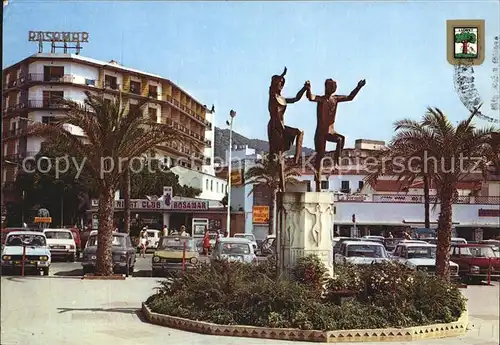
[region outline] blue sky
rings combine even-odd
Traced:
[[[476,69],[476,84],[484,100],[488,116],[499,118],[488,108],[492,93],[491,79],[492,71],[491,56],[493,37],[500,32],[498,1],[444,2],[183,2],[26,1],[10,0],[4,11],[3,62],[5,67],[38,51],[38,45],[27,41],[28,30],[59,31],[86,31],[90,33],[90,42],[83,47],[82,55],[106,61],[115,59],[130,67],[162,75],[177,83],[205,105],[215,104],[217,112],[216,125],[223,127],[230,109],[237,110],[234,129],[251,138],[267,139],[266,128],[269,115],[267,108],[268,88],[272,74],[280,74],[284,66],[288,67],[287,82],[283,94],[290,97],[296,94],[306,80],[310,80],[315,94],[322,94],[324,79],[331,78],[338,80],[338,93],[348,94],[361,78],[368,82],[353,103],[340,104],[337,115],[336,130],[346,135],[348,147],[358,138],[390,140],[393,133],[392,122],[403,117],[420,118],[428,105],[440,107],[454,122],[468,116],[454,89],[453,68],[446,60],[446,19],[486,19],[486,63]],[[288,107],[285,123],[305,130],[305,146],[312,147],[315,127],[315,106],[304,97],[302,101]]]

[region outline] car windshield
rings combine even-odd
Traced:
[[[157,232],[149,231],[147,233],[148,238],[149,237],[153,237],[154,238],[155,237],[155,233]]]
[[[490,247],[468,247],[469,250],[472,256],[477,257],[491,258],[496,256],[492,248]],[[461,248],[464,249],[466,248]]]
[[[21,235],[11,235],[7,238],[6,245],[7,246],[22,246],[24,242],[25,245],[38,247],[39,246],[46,246],[46,242],[45,237],[38,234],[32,234],[34,235],[28,234],[25,234]]]
[[[254,241],[254,236],[251,234],[235,234],[234,237],[239,238],[243,238],[247,239],[251,241]]]
[[[157,249],[161,250],[172,251],[182,251],[184,250],[184,246],[185,244],[186,251],[191,251],[195,250],[195,242],[191,239],[173,238],[169,238],[165,237],[160,240],[160,241]]]
[[[347,249],[348,249],[347,257],[363,257],[380,258],[384,258],[387,256],[383,247],[379,245],[359,245],[355,244],[357,245],[349,245]]]
[[[251,253],[249,244],[243,243],[225,243],[221,245],[223,246],[222,247],[221,254],[238,255],[242,255],[249,254]]]
[[[434,247],[408,247],[407,249],[408,255],[408,259],[419,258],[435,258],[436,256],[436,248]]]
[[[117,247],[126,247],[126,237],[122,236],[113,236],[112,242],[112,246]],[[87,243],[87,246],[97,246],[97,235],[91,235]]]
[[[45,231],[44,233],[47,239],[69,239],[69,240],[73,239],[71,232],[61,231]]]

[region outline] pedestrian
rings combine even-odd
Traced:
[[[169,232],[167,225],[165,225],[163,229],[163,233],[162,236],[168,236]]]
[[[204,234],[203,241],[203,249],[204,255],[208,255],[210,251],[210,246],[211,248],[210,241],[209,231],[210,230],[206,229]]]
[[[392,232],[389,232],[388,234],[388,238],[392,238],[391,239],[393,238]]]
[[[186,228],[183,224],[181,227],[180,236],[190,236],[189,233],[186,232]]]
[[[148,227],[144,227],[141,232],[140,235],[140,251],[141,249],[140,256],[141,256],[144,258],[145,258],[146,250],[148,245],[147,228]]]

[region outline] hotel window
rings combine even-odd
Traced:
[[[206,179],[206,188],[207,192],[209,188],[209,181],[210,180]]]
[[[219,182],[216,182],[216,191],[218,194],[219,190]]]
[[[129,112],[131,113],[136,111],[140,111],[140,109],[138,105],[139,104],[136,104],[130,103],[129,108]]]
[[[148,107],[148,115],[149,117],[152,121],[157,122],[157,110],[156,108]]]
[[[105,75],[105,87],[108,87],[112,89],[117,89],[118,87],[117,83],[117,79],[115,76]]]
[[[149,97],[156,98],[158,97],[158,90],[157,86],[153,85],[149,85]]]
[[[95,86],[95,79],[85,79],[85,84],[88,86]]]
[[[321,190],[328,190],[329,188],[329,181],[321,181]]]
[[[141,84],[140,82],[132,81],[130,83],[130,92],[136,94],[140,94]]]
[[[44,66],[44,81],[57,81],[61,80],[64,76],[64,66]]]
[[[42,123],[50,125],[50,124],[54,124],[56,121],[56,117],[54,116],[43,116],[42,119]]]
[[[341,191],[344,192],[348,193],[350,189],[349,182],[350,181],[341,181]]]
[[[213,180],[211,180],[210,183],[210,191],[213,191]]]
[[[43,107],[48,107],[52,106],[56,104],[64,98],[64,91],[43,91]]]
[[[359,181],[358,184],[358,188],[360,192],[363,188],[364,186],[364,181]]]

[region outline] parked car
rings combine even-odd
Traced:
[[[122,233],[112,233],[112,250],[113,268],[115,272],[123,273],[127,276],[133,273],[136,261],[136,252],[135,248],[132,244],[130,237],[126,234]],[[83,253],[82,265],[84,274],[95,272],[96,266],[96,257],[98,236],[97,231],[92,231],[90,235]]]
[[[254,235],[253,234],[241,233],[236,233],[235,235],[234,233],[234,238],[244,238],[250,240],[252,244],[254,251],[258,250],[256,249],[258,248],[256,239]]]
[[[483,244],[491,245],[494,252],[497,257],[500,257],[500,242],[499,240],[495,240],[492,239],[488,240],[483,240],[478,242],[478,243]]]
[[[199,250],[197,247],[195,238],[180,236],[165,236],[160,238],[157,248],[153,255],[152,262],[152,277],[166,276],[169,273],[180,271],[184,268],[189,269],[193,268],[199,261]]]
[[[161,232],[160,230],[152,229],[148,229],[147,232],[147,239],[148,243],[147,250],[154,250],[156,249],[159,242],[161,236]]]
[[[276,249],[277,245],[276,236],[274,235],[268,235],[266,239],[262,242],[256,254],[258,255],[267,256],[271,256],[276,254]]]
[[[333,248],[333,253],[334,255],[338,253],[339,253],[341,245],[346,241],[361,241],[361,239],[359,238],[340,237],[333,238],[339,240],[336,240],[334,245]]]
[[[478,283],[488,279],[488,273],[491,264],[491,279],[498,279],[500,276],[500,258],[496,256],[494,251],[491,245],[483,244],[454,244],[451,246],[450,253],[451,259],[459,265],[459,275],[466,281],[472,283]]]
[[[384,245],[386,249],[387,252],[389,253],[393,252],[399,242],[401,242],[401,239],[399,238],[385,238],[384,241]]]
[[[467,244],[468,242],[464,238],[460,238],[452,237],[451,239],[451,243],[454,244]],[[437,244],[437,238],[424,238],[421,240],[423,240],[431,244]]]
[[[366,241],[344,241],[340,246],[338,253],[334,257],[335,264],[342,264],[349,263],[358,265],[375,263],[390,260],[384,246],[378,242]]]
[[[425,243],[426,244],[416,243],[399,243],[392,254],[391,259],[415,270],[424,270],[430,274],[435,274],[436,268],[435,259],[436,261],[436,245]],[[451,261],[450,262],[450,278],[456,281],[459,277],[459,265]]]
[[[23,258],[23,249],[25,256],[24,266],[25,272],[43,272],[43,276],[48,276],[51,263],[51,254],[47,244],[46,236],[42,232],[25,231],[12,231],[7,234],[5,244],[2,251],[1,265],[3,274],[13,271],[21,271]]]
[[[223,238],[219,240],[215,248],[214,252],[212,256],[213,260],[226,260],[230,262],[238,262],[251,263],[256,262],[256,255],[254,249],[253,243],[248,239],[244,238],[228,237],[230,238]]]
[[[58,258],[67,261],[74,262],[76,259],[76,244],[73,236],[73,232],[69,229],[55,229],[47,228],[43,230],[43,232],[47,239],[47,243],[51,252],[52,259]]]
[[[384,243],[385,238],[383,236],[367,235],[368,236],[363,236],[361,239],[364,241],[368,240],[370,241],[374,241],[382,243]]]

